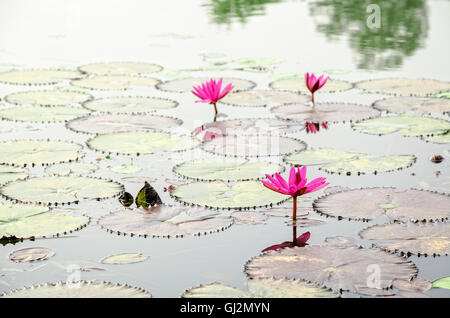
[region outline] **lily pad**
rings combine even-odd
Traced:
[[[367,281],[370,275],[369,268],[375,265],[380,277],[374,284],[379,289],[391,287],[394,279],[410,280],[417,275],[417,270],[413,263],[401,257],[378,250],[355,247],[339,248],[331,246],[307,246],[282,249],[275,251],[270,251],[252,259],[245,266],[245,271],[250,278],[257,279],[265,278],[307,280],[331,288],[336,291],[345,290],[356,292],[355,285],[367,286]]]
[[[48,248],[42,247],[34,247],[30,248],[26,248],[18,250],[15,251],[9,254],[9,259],[12,261],[17,263],[22,262],[29,262],[42,261],[47,259],[55,255],[54,251]]]
[[[14,236],[18,238],[29,238],[50,237],[74,231],[80,229],[90,222],[88,216],[79,215],[66,211],[50,210],[46,207],[40,206],[31,206],[18,204],[6,205],[0,204],[0,237],[5,236]]]
[[[13,167],[8,166],[0,165],[0,185],[2,185],[15,180],[24,179],[28,177],[28,175],[23,168]]]
[[[73,120],[67,123],[67,128],[79,132],[97,134],[101,134],[118,132],[142,130],[163,129],[169,129],[180,125],[184,122],[180,119],[164,116],[160,116],[144,114],[104,114],[106,115],[87,116]]]
[[[291,103],[305,103],[310,101],[310,97],[306,95],[302,95],[297,93],[288,91],[270,90],[250,90],[244,91],[232,92],[223,98],[220,102],[226,104],[234,106],[245,107],[262,107],[279,105]]]
[[[218,181],[213,182],[195,182],[177,186],[170,194],[176,199],[186,203],[215,208],[230,209],[237,209],[259,207],[277,204],[289,199],[289,197],[267,189],[258,181],[240,181],[233,184],[228,184]]]
[[[187,150],[194,148],[200,144],[200,141],[190,136],[177,135],[164,132],[150,131],[135,131],[131,132],[122,132],[99,135],[88,140],[87,145],[92,149],[108,153],[127,154],[151,154],[158,151],[162,151],[173,152]]]
[[[394,113],[406,113],[418,115],[425,115],[433,113],[450,113],[450,100],[434,98],[406,97],[392,97],[390,98],[384,99],[377,101],[373,104],[373,107],[379,110],[386,111]]]
[[[334,237],[329,237],[325,238],[325,243],[326,241],[327,245],[338,247],[342,247],[359,246],[356,239],[355,239],[351,237],[338,236]]]
[[[0,109],[0,117],[5,120],[14,121],[28,122],[41,123],[46,123],[63,122],[71,120],[78,117],[84,116],[90,113],[90,111],[84,108],[78,107],[56,106],[49,107],[41,106],[21,106],[17,107],[13,107]]]
[[[399,132],[403,134],[403,136],[409,137],[416,136],[426,136],[443,134],[450,131],[450,122],[442,119],[404,115],[399,115],[395,116],[391,116],[368,119],[353,124],[352,128],[363,133],[383,135]]]
[[[170,109],[178,106],[178,102],[173,100],[155,97],[129,96],[120,96],[116,97],[112,97],[92,100],[83,104],[83,106],[90,110],[108,113],[141,113],[152,112],[161,109]]]
[[[425,140],[425,141],[440,144],[445,144],[450,143],[450,132],[449,132],[442,135],[427,136],[422,138]]]
[[[142,75],[162,71],[163,67],[159,65],[149,63],[133,62],[107,62],[105,63],[95,63],[84,65],[79,67],[79,70],[90,74],[103,75]]]
[[[258,180],[264,177],[265,174],[271,174],[284,171],[284,167],[273,163],[260,161],[256,162],[251,162],[245,159],[231,158],[213,158],[187,162],[183,163],[174,167],[173,171],[182,176],[193,179],[205,181],[212,181],[216,180],[227,181]]]
[[[270,110],[279,118],[282,119],[291,120],[304,123],[307,122],[319,122],[317,123],[354,121],[372,117],[380,116],[380,112],[372,107],[368,107],[356,104],[344,103],[316,103],[314,107],[302,104],[289,104],[275,107]]]
[[[202,149],[208,152],[226,156],[243,157],[251,157],[276,156],[290,153],[294,151],[298,151],[306,149],[306,144],[302,141],[297,139],[285,137],[274,134],[274,135],[237,136],[228,136],[215,138],[202,144]]]
[[[11,298],[149,298],[152,296],[143,289],[127,285],[115,284],[106,282],[84,281],[79,281],[69,284],[61,282],[55,283],[49,283],[25,288],[4,293],[0,297]]]
[[[405,191],[400,191],[393,188],[368,188],[366,189],[357,189],[334,193],[322,197],[316,200],[313,204],[314,209],[318,212],[329,216],[359,220],[371,220],[385,214],[392,220],[404,222],[411,221],[441,221],[450,218],[450,196],[422,190],[409,189]]]
[[[397,289],[402,291],[413,292],[425,292],[429,290],[433,287],[431,282],[428,281],[423,279],[418,278],[414,278],[414,279],[410,281],[400,280],[394,280],[393,283],[393,287]]]
[[[123,254],[118,254],[107,257],[102,259],[100,263],[107,264],[129,264],[141,262],[145,261],[150,257],[148,256],[143,255],[140,253],[121,253]]]
[[[177,79],[161,83],[155,86],[159,89],[163,91],[183,93],[186,92],[190,92],[193,88],[193,86],[200,85],[204,82],[210,79],[209,77],[196,77],[192,78],[187,78]],[[243,79],[223,77],[223,83],[227,84],[232,82],[234,89],[233,87],[233,91],[249,90],[255,87],[257,85],[253,82],[248,80]]]
[[[416,157],[412,155],[372,155],[361,153],[357,153],[340,151],[328,148],[320,148],[294,152],[284,157],[284,161],[290,164],[312,166],[320,166],[319,170],[324,170],[329,173],[334,173],[351,175],[352,173],[359,174],[387,172],[406,168],[412,165],[415,161]]]
[[[270,83],[269,86],[273,89],[285,90],[292,91],[297,91],[307,93],[309,93],[309,91],[305,84],[305,81],[303,77],[297,78],[290,78],[280,79]],[[346,81],[338,80],[329,78],[324,86],[319,90],[316,93],[344,91],[352,88],[353,84]]]
[[[396,223],[380,225],[376,225],[363,230],[360,233],[361,238],[369,240],[379,240],[373,244],[384,250],[392,252],[399,252],[415,254],[442,255],[448,255],[450,251],[450,223],[417,223],[409,222],[407,223]]]
[[[285,134],[304,130],[304,126],[300,125],[295,122],[280,119],[268,118],[244,118],[242,119],[237,119],[225,120],[213,122],[203,125],[203,129],[211,132],[217,134],[245,136],[264,134]]]
[[[75,71],[51,70],[14,70],[0,73],[0,83],[12,84],[17,85],[49,85],[58,83],[64,80],[73,79],[78,79],[84,76],[82,73]]]
[[[3,164],[15,166],[28,165],[45,165],[77,160],[84,155],[81,152],[82,146],[74,143],[59,141],[27,140],[12,140],[8,141],[0,142],[0,163]]]
[[[307,228],[315,226],[318,226],[326,224],[326,222],[322,220],[313,218],[303,217],[297,217],[295,221],[291,219],[285,222],[288,226],[294,226],[302,228]]]
[[[444,277],[436,280],[432,283],[432,287],[435,288],[441,288],[450,289],[450,276],[446,277]]]
[[[106,76],[100,75],[95,76],[72,81],[71,85],[78,87],[90,89],[95,90],[124,90],[131,89],[134,87],[152,87],[161,82],[157,79],[149,77],[130,76],[120,75],[110,75]]]
[[[263,224],[268,218],[268,216],[263,213],[259,212],[244,211],[238,211],[231,213],[231,217],[232,216],[234,220],[234,224],[248,225]]]
[[[142,168],[138,166],[134,165],[118,165],[120,166],[115,166],[110,168],[111,171],[116,173],[127,174],[133,174],[138,172],[142,170]]]
[[[441,93],[435,94],[434,97],[439,98],[443,98],[450,99],[450,92],[443,92]]]
[[[206,285],[201,285],[198,287],[193,288],[185,291],[181,297],[184,298],[224,298],[228,299],[239,298],[249,298],[253,296],[249,293],[236,288],[221,284],[221,283],[216,282]]]
[[[40,91],[25,91],[13,93],[6,96],[5,99],[8,103],[19,105],[28,105],[51,106],[62,106],[83,103],[94,98],[90,95],[85,93],[77,92],[66,91],[50,90],[42,90]]]
[[[450,91],[450,83],[429,79],[418,79],[396,78],[387,78],[385,79],[380,79],[364,81],[357,83],[355,87],[361,89],[372,92],[379,93],[403,96],[428,96],[445,91]]]
[[[63,163],[50,166],[45,169],[45,172],[48,174],[61,176],[76,175],[84,175],[89,174],[97,170],[98,166],[92,163],[80,162],[72,162],[68,163]]]
[[[123,187],[118,183],[111,181],[89,177],[73,176],[47,176],[45,177],[37,177],[24,180],[14,181],[9,183],[0,189],[1,194],[13,200],[17,200],[21,202],[30,203],[52,204],[69,203],[77,202],[81,199],[102,199],[116,196],[123,191]]]
[[[218,212],[196,207],[159,205],[146,209],[140,208],[131,210],[127,209],[120,210],[103,217],[98,221],[99,225],[112,232],[123,233],[140,236],[163,237],[181,237],[189,235],[197,235],[214,233],[226,229],[232,225],[233,219],[229,216],[223,215]]]

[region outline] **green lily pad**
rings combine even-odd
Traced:
[[[15,180],[24,179],[28,177],[28,174],[26,174],[24,169],[16,167],[12,167],[8,166],[0,165],[0,185],[2,185]]]
[[[356,153],[340,151],[328,148],[319,148],[295,152],[284,157],[284,161],[290,164],[298,165],[315,166],[320,166],[319,170],[324,170],[329,173],[345,174],[349,175],[353,173],[360,174],[386,172],[409,167],[415,162],[416,157],[412,155],[372,155],[361,153]]]
[[[450,289],[450,276],[446,277],[444,277],[436,280],[432,283],[432,287],[435,288],[441,288]]]
[[[307,93],[309,93],[309,91],[305,84],[305,80],[304,80],[303,76],[298,78],[290,78],[280,79],[270,83],[269,86],[273,89],[296,91]],[[319,90],[315,93],[328,92],[328,93],[332,92],[343,91],[351,89],[353,86],[353,84],[346,81],[332,79],[328,79],[325,85]]]
[[[77,92],[64,91],[52,90],[42,90],[40,91],[25,91],[13,93],[6,96],[5,99],[8,103],[19,105],[28,105],[51,106],[62,106],[83,103],[94,98],[90,95],[85,93]]]
[[[290,197],[265,188],[261,182],[257,181],[240,181],[233,184],[228,184],[218,181],[214,182],[195,182],[177,186],[170,194],[178,200],[190,204],[209,207],[227,209],[234,209],[258,207],[281,203]]]
[[[267,134],[272,134],[281,135],[304,130],[304,126],[292,121],[270,118],[243,118],[241,119],[236,119],[224,120],[208,123],[203,125],[204,129],[216,134],[245,136]]]
[[[14,181],[9,183],[0,189],[0,193],[9,198],[15,200],[22,202],[29,203],[56,204],[77,202],[81,199],[100,199],[113,197],[119,194],[123,191],[123,187],[118,183],[111,181],[89,177],[73,176],[47,176],[45,177],[37,177],[24,180]]]
[[[100,263],[107,264],[131,264],[145,261],[150,257],[148,256],[143,255],[140,253],[121,253],[123,254],[118,254],[107,257],[102,259]]]
[[[450,143],[450,132],[440,135],[429,136],[423,137],[424,140],[430,142],[440,144],[445,144]]]
[[[157,151],[165,151],[170,152],[188,150],[194,148],[200,144],[200,141],[190,136],[177,135],[164,132],[148,131],[137,131],[133,132],[122,132],[99,135],[88,140],[87,145],[92,149],[109,153],[128,154],[151,154]]]
[[[109,113],[141,113],[152,112],[161,109],[170,109],[178,106],[178,102],[173,100],[155,97],[127,96],[120,96],[116,97],[112,97],[92,100],[83,104],[83,106],[90,110]]]
[[[95,76],[72,81],[71,85],[78,87],[90,89],[95,90],[124,90],[131,89],[134,87],[152,87],[161,82],[157,79],[149,77],[128,76],[122,75],[97,75]]]
[[[395,116],[391,116],[368,119],[352,124],[352,129],[365,133],[383,135],[399,132],[403,134],[403,136],[409,137],[416,136],[426,136],[443,134],[450,131],[450,122],[442,119],[404,115],[399,115]]]
[[[270,90],[250,90],[244,91],[232,92],[223,98],[220,102],[226,104],[234,106],[245,107],[264,107],[272,105],[279,105],[291,103],[305,103],[311,101],[310,97],[306,95],[302,95],[297,93],[288,91]]]
[[[193,86],[201,85],[204,82],[209,80],[209,77],[197,77],[191,78],[192,77],[188,78],[177,79],[161,83],[155,86],[159,89],[163,91],[183,93],[186,92],[190,92],[193,88]],[[233,83],[233,91],[248,90],[253,88],[257,85],[253,82],[248,80],[243,79],[223,77],[223,84],[227,85],[229,83]]]
[[[18,250],[15,251],[9,254],[9,259],[14,262],[18,263],[23,262],[31,262],[42,261],[47,259],[55,255],[54,251],[50,249],[42,247],[34,247],[30,248],[26,248]]]
[[[78,107],[56,106],[49,107],[41,106],[18,106],[20,107],[15,107],[0,109],[0,117],[3,119],[12,121],[31,122],[40,123],[63,122],[71,120],[78,117],[84,116],[90,113],[90,111],[84,108]]]
[[[441,92],[450,90],[450,83],[436,80],[426,79],[388,78],[387,78],[385,79],[380,79],[364,81],[357,83],[355,87],[361,89],[371,92],[404,96],[430,96]]]
[[[115,166],[110,168],[111,171],[116,173],[127,174],[133,174],[138,172],[142,170],[142,168],[138,166],[134,165],[118,165],[120,166]]]
[[[70,284],[61,282],[55,283],[49,283],[25,288],[4,293],[0,297],[9,298],[150,298],[151,296],[148,292],[143,289],[127,285],[115,284],[106,282],[84,281],[78,281]]]
[[[14,236],[18,238],[45,237],[50,237],[74,231],[84,227],[89,221],[88,216],[79,215],[66,211],[49,210],[47,207],[39,206],[31,206],[18,204],[6,205],[0,204],[0,237],[5,236]]]
[[[439,93],[435,95],[434,96],[434,97],[439,98],[445,98],[450,99],[450,92],[441,92],[443,93]]]
[[[142,75],[162,71],[163,67],[158,65],[149,63],[133,62],[107,62],[105,63],[95,63],[84,65],[79,67],[79,70],[90,74],[103,75]]]
[[[37,164],[35,165],[45,165],[77,160],[84,155],[81,152],[82,146],[74,143],[58,141],[28,140],[19,140],[15,141],[8,141],[0,142],[0,163],[3,164],[16,166]]]
[[[174,167],[173,171],[176,173],[185,177],[198,180],[209,181],[219,180],[224,181],[238,181],[264,178],[265,174],[271,174],[284,171],[284,167],[270,162],[251,162],[245,159],[231,158],[215,158],[211,159],[206,159],[188,162],[183,163]]]
[[[394,113],[405,113],[417,115],[425,115],[433,113],[450,113],[450,102],[449,100],[434,98],[408,97],[390,97],[392,98],[383,99],[375,102],[373,105],[374,108]]]
[[[19,85],[49,85],[58,83],[64,80],[73,79],[78,79],[84,76],[82,73],[74,71],[52,70],[14,70],[0,73],[0,83],[12,84]]]
[[[72,162],[68,163],[63,163],[50,166],[45,169],[45,172],[48,174],[61,176],[76,175],[84,175],[89,174],[97,170],[98,166],[92,163],[80,162]]]

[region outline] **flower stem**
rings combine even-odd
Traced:
[[[295,195],[293,198],[293,234],[293,245],[296,246],[297,242],[296,232],[297,228],[296,222],[297,216],[297,198]]]
[[[314,93],[312,93],[312,100],[313,108],[315,106],[314,95]]]
[[[293,221],[296,221],[297,215],[297,198],[295,195],[293,198]]]

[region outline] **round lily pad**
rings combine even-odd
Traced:
[[[269,218],[266,214],[260,212],[244,211],[238,211],[231,213],[231,217],[232,216],[234,220],[234,224],[249,225],[261,224]]]
[[[226,104],[243,107],[262,107],[286,104],[291,103],[305,103],[311,101],[310,97],[306,95],[302,95],[297,93],[288,91],[272,90],[250,90],[244,91],[232,92],[223,98],[220,102]]]
[[[205,82],[211,79],[208,77],[196,77],[194,78],[185,78],[172,80],[165,82],[156,85],[157,88],[163,91],[183,93],[186,92],[190,92],[194,86],[200,85]],[[248,80],[243,79],[223,77],[223,84],[233,83],[233,91],[249,90],[255,87],[257,85],[253,82]]]
[[[437,288],[441,288],[450,289],[450,276],[448,276],[436,280],[432,283],[432,287]]]
[[[19,105],[28,105],[51,106],[62,106],[81,103],[91,100],[93,97],[89,94],[78,92],[65,91],[51,90],[42,90],[40,91],[25,91],[13,93],[6,96],[5,99],[8,103]]]
[[[127,174],[131,174],[136,173],[142,170],[142,168],[138,166],[134,165],[118,165],[120,166],[115,166],[110,168],[111,171],[116,173]]]
[[[242,119],[237,119],[225,120],[213,122],[203,125],[204,130],[217,134],[231,135],[246,136],[264,134],[285,134],[304,130],[304,126],[292,121],[270,118],[244,118]]]
[[[75,71],[51,70],[14,70],[0,73],[0,83],[12,84],[17,85],[49,85],[58,83],[64,80],[73,79],[78,79],[84,76],[82,73]]]
[[[28,174],[21,168],[2,165],[0,165],[0,185],[2,185],[15,180],[24,179],[28,177]]]
[[[80,162],[71,162],[69,163],[65,163],[57,164],[50,166],[45,169],[45,172],[48,174],[61,176],[76,175],[84,175],[89,174],[97,170],[98,166],[92,163]]]
[[[336,291],[345,290],[356,292],[355,285],[367,286],[368,277],[372,274],[368,270],[372,268],[372,273],[379,273],[379,279],[374,282],[378,289],[388,288],[392,286],[392,280],[397,279],[409,280],[417,275],[417,270],[413,263],[401,257],[378,250],[355,247],[338,248],[331,246],[306,246],[281,249],[274,251],[270,251],[252,259],[245,266],[245,271],[250,278],[256,279],[263,278],[286,279],[307,280],[331,288]]]
[[[309,91],[305,84],[305,81],[303,77],[297,78],[290,78],[277,80],[268,84],[272,89],[276,89],[283,90],[304,92],[305,93],[309,93]],[[332,92],[350,90],[353,86],[353,84],[346,81],[332,79],[328,79],[325,85],[319,90],[315,93],[329,92],[328,93]]]
[[[115,284],[106,282],[84,281],[78,281],[70,284],[61,282],[55,283],[49,283],[25,288],[4,293],[0,297],[11,298],[150,298],[151,296],[148,292],[143,289],[127,285]]]
[[[148,256],[143,255],[140,253],[123,253],[114,255],[101,259],[101,263],[106,264],[129,264],[141,262],[145,261],[150,257]]]
[[[412,280],[411,281],[399,280],[394,280],[393,283],[393,288],[395,288],[402,291],[413,292],[425,292],[429,290],[433,287],[431,282],[416,277]]]
[[[0,109],[0,117],[5,120],[27,122],[44,123],[59,122],[63,122],[68,121],[81,116],[85,116],[91,112],[85,108],[79,107],[55,106],[50,107],[40,106],[20,106],[18,107],[12,107],[8,108]]]
[[[211,158],[213,159],[208,159],[186,162],[183,163],[174,167],[173,171],[178,174],[185,177],[198,180],[207,181],[221,180],[222,181],[239,181],[256,179],[257,180],[264,178],[265,174],[271,174],[284,171],[284,167],[273,163],[260,161],[256,162],[251,162],[245,159],[231,158]]]
[[[403,191],[396,190],[395,188],[368,188],[366,189],[357,189],[334,193],[322,197],[314,201],[313,206],[316,211],[329,216],[359,220],[371,220],[385,214],[392,220],[404,222],[409,221],[442,221],[450,218],[450,196],[422,190],[410,189]]]
[[[356,240],[356,239],[349,237],[339,236],[335,236],[337,237],[329,237],[325,238],[325,243],[326,241],[327,245],[338,247],[344,247],[357,246],[359,245]]]
[[[275,107],[270,110],[279,118],[282,119],[291,120],[304,123],[309,122],[317,123],[354,121],[372,117],[380,116],[380,112],[372,107],[368,107],[356,104],[346,103],[316,103],[314,107],[302,104],[289,104]]]
[[[161,71],[163,68],[159,65],[149,63],[135,62],[106,62],[104,63],[95,63],[84,65],[79,67],[79,70],[90,74],[103,75],[142,75]]]
[[[159,205],[147,209],[139,208],[131,210],[125,209],[110,214],[101,218],[98,222],[102,227],[112,232],[123,233],[140,236],[163,237],[182,237],[188,235],[196,235],[207,234],[220,231],[226,229],[232,225],[233,219],[229,216],[223,215],[218,212],[196,207]]]
[[[34,247],[30,248],[26,248],[18,250],[15,251],[9,254],[9,259],[12,261],[17,263],[22,262],[29,262],[42,261],[47,259],[55,255],[54,251],[48,248],[42,247]]]
[[[412,155],[371,155],[362,153],[358,153],[339,151],[328,148],[320,148],[295,152],[284,157],[284,161],[292,165],[320,166],[319,170],[325,170],[325,172],[351,175],[352,173],[357,174],[375,173],[386,172],[406,168],[412,165],[415,161],[416,157]]]
[[[449,132],[442,135],[438,135],[430,136],[423,137],[424,140],[428,142],[436,143],[441,144],[445,144],[450,143],[450,132]]]
[[[5,236],[14,236],[18,238],[46,237],[50,237],[74,231],[84,227],[89,221],[88,216],[79,215],[66,211],[50,210],[46,207],[40,206],[31,206],[18,204],[6,205],[0,204],[0,237]]]
[[[104,114],[106,115],[88,116],[78,118],[67,123],[67,127],[72,130],[79,132],[97,134],[101,134],[118,132],[142,130],[163,129],[167,129],[181,125],[184,122],[180,119],[164,116],[160,116],[145,114]]]
[[[244,136],[233,136],[215,138],[202,144],[202,149],[208,152],[226,156],[243,157],[251,157],[276,156],[290,153],[297,150],[299,151],[306,149],[306,144],[302,141],[297,139],[285,137],[277,135],[266,135]]]
[[[200,141],[190,136],[177,135],[164,132],[150,131],[134,131],[132,132],[122,132],[99,135],[88,140],[87,145],[92,149],[108,153],[127,154],[151,154],[157,151],[166,151],[170,152],[188,150],[200,145]]]
[[[215,208],[230,209],[239,209],[266,206],[281,203],[290,197],[270,190],[264,187],[260,181],[240,181],[233,184],[228,184],[218,181],[214,182],[195,182],[177,186],[170,194],[178,200],[190,204]]]
[[[445,99],[433,98],[409,97],[392,97],[390,98],[384,99],[377,101],[373,104],[373,107],[379,110],[385,111],[393,113],[406,113],[418,115],[425,115],[433,113],[450,113],[450,100]]]
[[[96,178],[76,176],[47,176],[45,177],[37,177],[24,180],[14,181],[9,183],[0,189],[1,194],[11,199],[27,203],[54,204],[78,202],[81,199],[100,199],[113,197],[119,194],[123,191],[123,187],[118,183],[111,181]]]
[[[439,222],[433,223],[417,223],[410,222],[406,223],[395,223],[380,225],[376,225],[363,230],[359,234],[363,239],[372,240],[377,240],[374,245],[384,250],[392,252],[399,252],[415,254],[442,255],[448,255],[450,251],[450,223],[443,223]]]
[[[27,140],[12,140],[8,141],[0,142],[0,163],[3,164],[15,166],[39,164],[45,165],[77,160],[84,155],[81,152],[82,146],[74,143],[59,141]]]
[[[92,100],[83,104],[83,106],[90,110],[108,113],[141,113],[152,112],[156,110],[173,108],[178,106],[178,102],[173,100],[155,97],[129,96],[120,96],[116,97],[112,97]]]
[[[398,115],[396,116],[391,116],[368,119],[352,124],[352,128],[363,133],[383,135],[399,132],[407,137],[418,136],[440,135],[450,131],[450,121],[435,118],[404,115]]]
[[[206,285],[201,285],[198,287],[193,288],[185,291],[181,297],[184,298],[224,298],[228,299],[237,298],[249,298],[253,296],[249,293],[236,288],[221,284],[221,283],[216,282]]]
[[[95,90],[125,90],[130,89],[134,87],[152,87],[161,82],[157,79],[149,77],[128,76],[122,75],[110,75],[106,76],[100,75],[95,76],[72,81],[71,85],[78,87],[90,89]]]
[[[450,91],[450,83],[429,79],[418,79],[396,78],[388,78],[386,79],[380,79],[364,81],[357,83],[355,87],[361,89],[371,92],[404,96],[428,96],[445,91]]]

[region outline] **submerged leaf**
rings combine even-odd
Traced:
[[[121,253],[123,254],[118,254],[106,257],[101,260],[101,263],[106,264],[131,264],[145,261],[150,257],[148,256],[143,255],[140,253]]]

